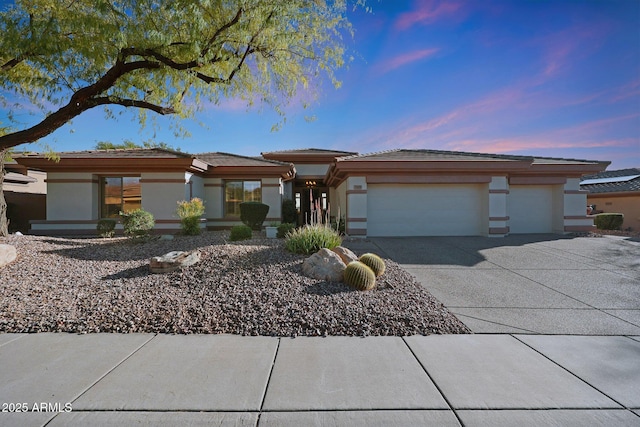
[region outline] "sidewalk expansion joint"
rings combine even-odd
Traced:
[[[73,403],[104,378],[120,366],[129,359],[135,354],[139,351],[159,334],[155,333],[146,341],[115,365],[96,380],[88,387],[78,395],[70,401]]]
[[[257,424],[259,424],[260,420],[260,415],[263,411],[263,409],[267,394],[273,373],[278,354],[281,341],[282,338],[277,338],[277,345],[274,354],[267,381],[261,401],[260,408],[258,413],[258,417]]]
[[[406,341],[406,337],[401,337],[402,340],[415,359],[419,364],[429,379],[434,385],[446,403],[448,407],[452,412],[455,417],[460,425],[460,426],[464,427],[465,425],[459,416],[451,403],[433,377],[431,376],[426,368],[419,359],[413,350]]]
[[[539,333],[535,331],[522,328],[494,321],[492,321],[469,315],[466,314],[456,313],[452,309],[452,313],[457,317],[466,317],[477,320],[487,323],[506,327],[516,329],[532,334],[539,334]],[[495,332],[487,332],[490,334],[495,334]],[[479,333],[474,331],[473,331],[473,333]]]
[[[625,409],[629,410],[631,409],[614,398],[579,376],[570,370],[546,355],[534,347],[521,340],[513,334],[510,334],[513,338],[551,362],[565,371],[582,382],[595,390],[608,398],[615,403],[620,406],[620,409]],[[592,408],[595,409],[602,409],[600,408]],[[569,409],[574,409],[572,408],[566,408]]]

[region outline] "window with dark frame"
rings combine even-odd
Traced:
[[[240,217],[240,203],[245,202],[262,202],[262,194],[261,181],[249,180],[230,180],[225,181],[224,192],[224,215],[228,217]]]
[[[111,176],[109,177],[101,177],[100,182],[101,189],[100,196],[100,210],[101,218],[114,218],[119,216],[120,211],[129,212],[141,208],[141,188],[140,177],[126,176]]]

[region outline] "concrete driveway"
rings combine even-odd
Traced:
[[[515,235],[504,238],[453,237],[372,238],[371,243],[379,248],[381,254],[396,261],[412,274],[436,297],[476,333],[574,334],[579,335],[640,335],[640,242],[616,237],[587,237],[573,238],[556,235]]]

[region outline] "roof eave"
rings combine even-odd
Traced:
[[[188,171],[196,173],[204,173],[208,168],[208,164],[197,159],[187,157],[177,158],[154,158],[150,157],[142,158],[119,158],[115,157],[86,159],[88,158],[61,158],[57,161],[47,159],[43,157],[22,157],[17,159],[18,163],[25,166],[30,169],[35,169],[42,170],[46,172],[80,172],[107,173],[115,171],[158,172],[167,172]]]

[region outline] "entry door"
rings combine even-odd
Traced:
[[[311,223],[312,215],[317,215],[317,222],[324,221],[329,205],[329,192],[327,187],[296,187],[294,190],[294,198],[298,215],[298,225],[308,224]]]

